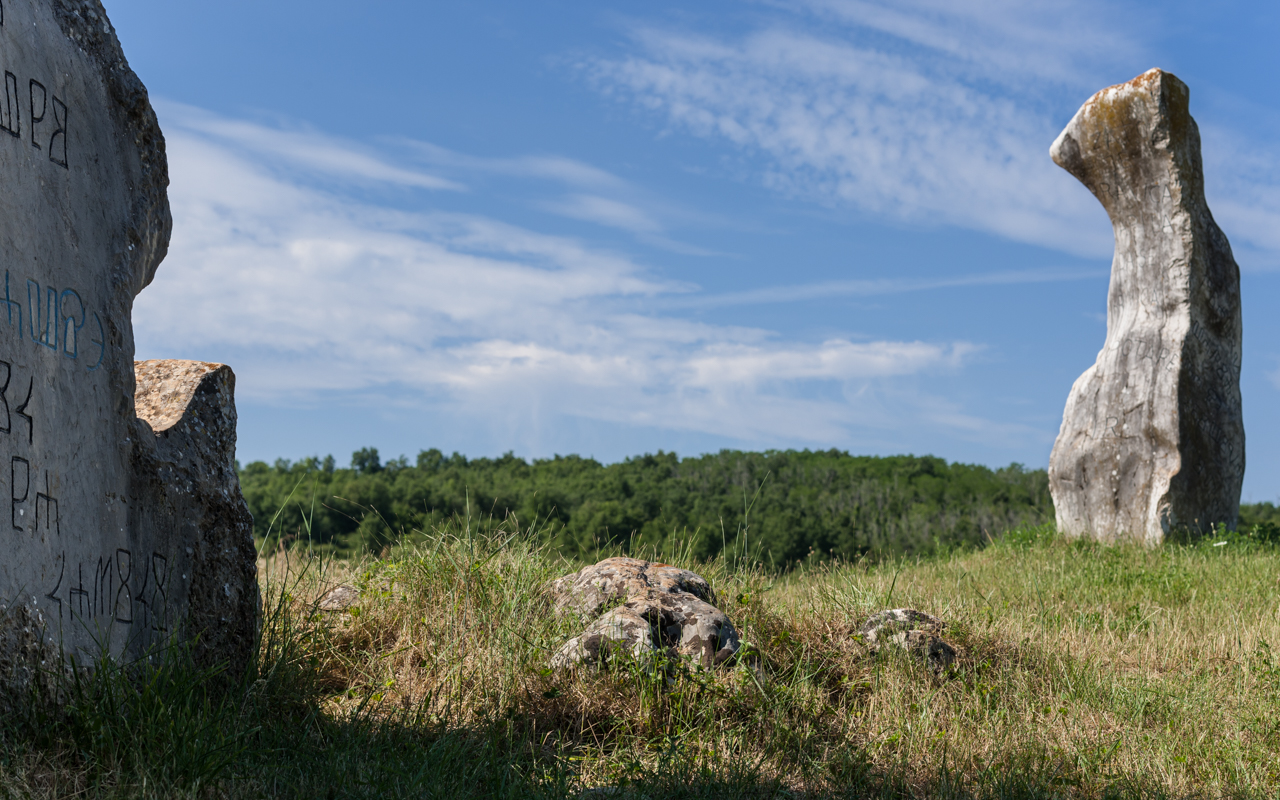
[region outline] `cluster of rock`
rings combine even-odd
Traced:
[[[590,662],[607,663],[611,656],[622,653],[637,658],[661,653],[688,657],[706,668],[726,663],[741,649],[738,633],[725,613],[716,607],[716,597],[707,581],[692,571],[632,558],[614,557],[554,581],[548,588],[557,612],[572,612],[587,618],[595,618],[580,635],[567,642],[551,659],[551,667],[559,669]]]
[[[732,663],[743,645],[728,616],[716,606],[717,599],[709,583],[697,573],[669,565],[624,557],[609,558],[552,582],[548,588],[556,611],[594,618],[580,635],[569,640],[550,659],[553,669],[564,669],[586,664],[606,664],[615,657],[642,658],[663,654],[672,657],[685,657],[706,669]],[[945,624],[937,618],[913,609],[889,609],[873,615],[858,630],[858,639],[869,655],[893,646],[919,656],[939,673],[955,661],[956,649],[940,637]]]

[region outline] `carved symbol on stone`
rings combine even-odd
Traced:
[[[49,146],[49,160],[68,170],[67,139],[68,109],[65,103],[55,95],[52,99],[55,122],[57,127],[50,137]]]
[[[61,536],[59,507],[58,500],[49,494],[49,473],[45,470],[45,492],[37,492],[36,499],[35,522],[35,531],[39,530],[42,507],[44,509],[45,527],[54,531],[55,535]]]
[[[31,145],[37,149],[41,149],[36,136],[36,124],[43,121],[47,108],[47,92],[43,84],[33,78],[29,82],[30,97]],[[40,112],[36,113],[36,92],[39,88],[40,104]]]
[[[58,323],[63,342],[62,351],[64,355],[72,359],[76,359],[78,355],[78,335],[86,320],[84,304],[78,293],[73,289],[66,289],[60,294],[58,302]],[[75,313],[68,313],[72,306],[71,301],[74,301]]]
[[[115,559],[119,587],[116,593],[113,613],[116,621],[125,624],[132,624],[133,618],[133,598],[129,583],[132,572],[132,553],[126,549],[116,549]]]
[[[6,70],[4,74],[5,88],[5,103],[0,108],[0,129],[16,138],[20,137],[20,116],[17,83],[17,76]]]
[[[0,402],[3,406],[4,412],[4,421],[0,431],[7,434],[11,432],[11,418],[9,405],[7,396],[7,392],[12,376],[12,365],[6,361],[0,361],[0,367],[3,367],[4,373],[4,380],[3,385],[0,385]]]
[[[58,607],[59,619],[62,619],[62,602],[59,595],[59,591],[64,577],[66,561],[65,551],[62,551],[57,557],[56,562],[59,566],[59,573],[57,582],[52,590],[46,594],[46,597],[56,603]]]
[[[34,426],[34,421],[31,415],[26,413],[32,398],[34,383],[34,377],[29,380],[29,386],[24,401],[13,411],[16,415],[25,419],[28,425],[28,444],[33,444]]]
[[[19,523],[20,517],[24,516],[25,509],[19,508],[20,503],[24,503],[28,499],[30,482],[30,465],[28,460],[14,455],[11,459],[11,521],[13,529],[17,531],[25,530]],[[18,495],[19,473],[21,477],[22,495]]]

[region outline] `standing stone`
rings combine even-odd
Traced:
[[[198,663],[243,665],[253,645],[259,600],[250,520],[234,471],[235,418],[232,372],[224,366],[191,362],[145,362],[137,366],[137,410],[131,315],[134,297],[151,281],[167,249],[172,224],[166,194],[168,180],[163,138],[144,88],[127,64],[99,0],[0,0],[0,246],[4,247],[0,296],[0,501],[0,700],[67,655],[80,663],[104,653],[130,661],[176,639],[192,642]]]
[[[1154,68],[1129,82],[1099,91],[1083,105],[1051,147],[1052,160],[1080,180],[1102,202],[1113,224],[1116,246],[1108,298],[1107,337],[1095,364],[1074,383],[1050,461],[1049,476],[1059,529],[1070,536],[1087,536],[1107,541],[1130,539],[1156,545],[1174,530],[1204,531],[1217,522],[1236,525],[1245,459],[1240,389],[1241,331],[1239,271],[1226,238],[1214,221],[1205,200],[1198,128],[1189,113],[1189,88],[1173,76]]]

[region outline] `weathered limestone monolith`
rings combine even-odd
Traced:
[[[1077,178],[1099,199],[1112,220],[1116,245],[1108,298],[1107,337],[1095,364],[1074,383],[1050,461],[1049,478],[1060,531],[1110,541],[1129,538],[1153,545],[1175,530],[1203,531],[1217,523],[1236,524],[1245,460],[1240,390],[1241,330],[1239,272],[1226,237],[1214,221],[1205,200],[1198,128],[1189,113],[1189,88],[1174,76],[1154,68],[1129,82],[1099,91],[1083,105],[1050,149],[1053,160]]]
[[[143,362],[135,369],[131,314],[134,297],[151,281],[166,252],[171,228],[164,141],[144,88],[128,66],[99,0],[0,0],[0,244],[3,260],[0,288],[0,615],[0,702],[69,655],[79,663],[104,653],[130,661],[175,639],[191,641],[198,662],[242,665],[252,648],[259,601],[250,521],[234,471],[235,421],[233,375],[225,366],[195,362]]]

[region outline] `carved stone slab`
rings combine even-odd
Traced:
[[[149,283],[166,252],[171,227],[164,142],[143,86],[129,68],[99,0],[0,0],[0,349],[0,638],[0,689],[22,680],[36,659],[62,653],[136,657],[174,636],[195,639],[200,660],[242,663],[252,645],[258,602],[250,521],[233,468],[235,436],[234,379],[227,367],[189,362],[149,362],[139,365],[137,415],[131,313],[134,297]]]
[[[1205,200],[1198,128],[1189,113],[1189,88],[1174,76],[1154,68],[1129,82],[1101,90],[1083,105],[1050,149],[1053,160],[1081,181],[1102,202],[1112,221],[1116,244],[1108,300],[1107,338],[1095,364],[1074,383],[1050,461],[1049,476],[1059,529],[1070,535],[1109,540],[1130,538],[1157,545],[1173,530],[1203,531],[1217,522],[1235,526],[1246,458],[1240,394],[1241,335],[1239,272],[1226,237],[1214,221]]]

